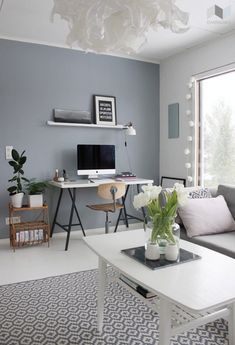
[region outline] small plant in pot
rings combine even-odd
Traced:
[[[32,179],[30,180],[29,180],[26,186],[26,189],[28,193],[29,205],[31,207],[39,207],[43,206],[43,194],[48,186],[48,185],[47,181],[37,181],[36,179]]]
[[[10,166],[12,166],[14,170],[13,172],[14,176],[10,179],[7,181],[12,183],[13,185],[11,186],[7,189],[11,197],[11,202],[13,207],[20,208],[22,207],[23,198],[24,194],[23,187],[23,183],[29,181],[27,178],[23,177],[24,173],[23,167],[27,159],[28,158],[24,155],[25,151],[23,151],[20,155],[17,150],[13,149],[12,152],[12,158],[13,159],[8,162]]]

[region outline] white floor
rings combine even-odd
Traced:
[[[37,246],[18,248],[15,252],[10,248],[9,239],[4,239],[0,240],[0,285],[8,284],[23,281],[32,280],[69,273],[97,268],[98,262],[97,257],[86,245],[82,239],[83,237],[81,231],[73,231],[71,234],[68,251],[64,250],[66,238],[66,232],[54,234],[50,242],[50,247],[48,248],[47,244]],[[87,236],[90,236],[104,233],[103,229],[87,230]],[[132,224],[130,228],[132,229],[141,227],[141,223]],[[119,231],[126,231],[126,227],[119,226]]]

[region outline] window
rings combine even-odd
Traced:
[[[215,186],[221,183],[235,184],[235,71],[231,71],[226,73],[203,79],[199,81],[199,121],[200,125],[199,134],[199,150],[200,154],[198,159],[199,183],[206,186]]]

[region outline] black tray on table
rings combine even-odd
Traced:
[[[188,251],[181,248],[180,249],[179,257],[177,261],[169,261],[165,259],[164,255],[161,255],[159,260],[149,260],[145,258],[145,246],[140,246],[142,247],[138,247],[126,249],[121,250],[121,252],[139,262],[143,264],[149,268],[155,270],[155,269],[159,269],[165,267],[181,264],[187,262],[196,260],[202,258],[198,255]]]

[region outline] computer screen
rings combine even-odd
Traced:
[[[77,175],[90,175],[115,174],[115,145],[94,145],[88,144],[90,145],[79,144],[77,147]]]

